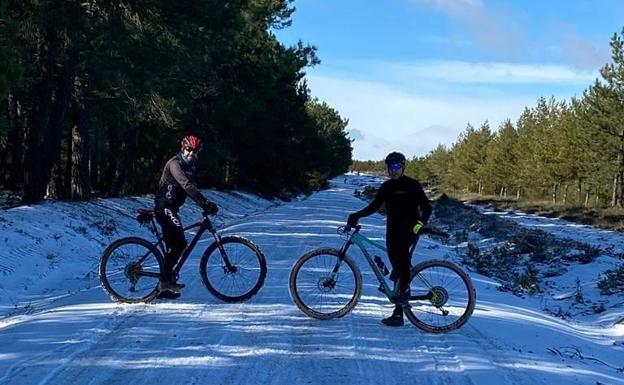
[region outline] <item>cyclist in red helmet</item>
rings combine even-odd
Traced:
[[[422,187],[418,181],[405,175],[406,158],[402,153],[392,152],[386,157],[385,161],[390,179],[384,182],[381,186],[372,202],[366,207],[359,211],[349,215],[347,225],[354,228],[360,218],[368,216],[380,209],[385,204],[387,221],[386,228],[386,243],[388,256],[392,265],[391,280],[398,284],[399,296],[395,300],[396,306],[391,316],[382,320],[383,324],[387,326],[403,326],[403,305],[408,304],[409,294],[409,277],[411,266],[411,257],[409,251],[423,225],[426,224],[432,212],[432,207]]]
[[[167,249],[165,256],[163,271],[158,287],[160,293],[158,298],[176,298],[180,297],[179,290],[184,286],[177,283],[177,277],[174,276],[173,269],[187,245],[182,225],[178,213],[179,209],[184,203],[188,195],[202,208],[205,213],[212,215],[218,213],[218,207],[212,202],[205,198],[191,180],[195,172],[195,163],[202,146],[200,139],[196,136],[188,135],[181,140],[181,150],[165,164],[159,184],[159,188],[155,198],[155,216],[162,229],[164,241]]]

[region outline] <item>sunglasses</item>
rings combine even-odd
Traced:
[[[188,146],[184,146],[183,149],[186,152],[191,152],[195,153],[195,154],[200,152],[201,150],[201,146],[200,146],[193,148]]]
[[[391,171],[396,171],[400,170],[403,166],[403,164],[401,163],[393,163],[388,165],[388,170]]]

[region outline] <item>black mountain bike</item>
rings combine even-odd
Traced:
[[[372,258],[365,246],[372,246],[386,252],[386,247],[360,234],[361,225],[356,225],[354,229],[347,227],[338,227],[338,233],[346,239],[341,249],[323,248],[312,250],[304,255],[294,264],[290,276],[289,284],[291,295],[296,305],[308,316],[323,320],[341,317],[349,313],[355,306],[360,298],[363,284],[361,273],[356,263],[347,253],[351,245],[357,245],[369,264],[380,284],[379,289],[394,304],[398,296],[398,283],[393,289],[384,278],[388,271],[379,256]],[[476,292],[468,275],[453,263],[445,260],[428,260],[413,266],[410,273],[410,292],[409,303],[403,306],[405,315],[417,327],[428,332],[437,333],[447,332],[461,327],[472,315],[476,302]],[[426,227],[421,230],[421,234],[429,234],[449,237],[447,234]],[[414,250],[418,241],[418,237],[410,249],[410,256]]]
[[[204,252],[200,262],[200,275],[205,286],[216,297],[226,302],[241,302],[249,299],[257,293],[263,285],[267,272],[265,257],[258,247],[249,240],[239,236],[220,236],[205,212],[202,219],[196,223],[184,228],[184,232],[197,227],[198,229],[194,237],[182,254],[174,268],[174,274],[177,278],[182,267],[199,240],[206,231],[211,232],[215,240]],[[119,302],[129,303],[150,302],[160,293],[157,289],[164,263],[165,246],[156,224],[153,210],[138,209],[137,221],[147,226],[157,239],[155,243],[136,237],[122,238],[112,243],[103,253],[100,259],[99,274],[102,286],[112,299]]]

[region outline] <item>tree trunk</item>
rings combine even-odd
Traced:
[[[46,108],[51,104],[52,96],[51,88],[52,79],[44,80],[43,90],[39,93],[40,98],[49,98],[48,100],[40,99],[44,106],[37,119],[37,123],[33,125],[35,131],[31,137],[27,154],[28,165],[25,171],[25,182],[22,202],[27,204],[41,200],[44,196],[47,185],[50,179],[53,166],[57,163],[59,156],[61,137],[66,118],[72,86],[73,76],[68,68],[64,68],[59,78],[52,108]]]
[[[505,188],[504,186],[501,186],[499,194],[500,197],[503,197],[504,192]]]
[[[136,154],[136,146],[137,140],[136,136],[137,132],[135,128],[127,127],[125,132],[122,145],[122,162],[116,174],[117,177],[113,186],[113,190],[118,196],[122,191],[126,181],[131,180],[134,173],[134,161]]]
[[[93,153],[91,154],[90,169],[92,188],[96,194],[99,194],[106,191],[104,184],[105,158],[104,154],[105,152],[104,148],[106,141],[106,128],[102,128],[100,125],[94,128],[93,135],[93,141],[92,145]]]
[[[619,179],[619,173],[617,173],[614,178],[613,183],[612,196],[611,205],[612,207],[616,207],[618,203],[618,199],[619,193],[618,195]]]
[[[582,200],[582,180],[580,177],[578,180],[577,201],[580,204]]]
[[[589,203],[590,195],[591,188],[587,188],[586,193],[584,207],[588,207]]]
[[[8,187],[7,185],[8,175],[8,155],[7,157],[8,152],[6,146],[0,146],[0,188],[4,189]]]
[[[519,188],[517,188],[516,200],[520,200],[521,193],[521,189]]]
[[[71,198],[72,169],[72,165],[73,151],[72,145],[73,139],[73,123],[67,129],[65,140],[66,140],[66,150],[64,167],[63,174],[63,199]]]
[[[16,191],[20,188],[23,181],[23,162],[24,132],[24,117],[22,109],[22,104],[12,92],[9,96],[9,117],[11,126],[7,138],[7,184],[9,188]]]
[[[47,184],[45,198],[52,199],[63,199],[63,171],[59,161],[57,162],[52,169],[49,181]]]
[[[618,160],[618,179],[617,177],[618,185],[616,190],[617,196],[615,204],[616,207],[622,207],[624,202],[624,190],[623,186],[624,176],[624,130],[621,130],[619,134],[619,148],[617,162]]]
[[[69,47],[68,37],[65,41],[60,41],[55,30],[50,27],[41,46],[40,51],[44,58],[40,69],[41,79],[36,87],[32,105],[33,118],[28,136],[24,172],[24,182],[22,203],[28,204],[41,200],[44,196],[47,185],[50,180],[52,169],[59,159],[61,139],[73,89],[74,73],[73,65],[75,57],[70,57],[66,63],[57,62],[58,56],[57,47]]]
[[[563,205],[566,205],[567,201],[568,191],[568,184],[565,184],[564,190],[563,201]]]
[[[557,201],[557,189],[558,185],[557,183],[553,183],[552,194],[552,204],[555,205],[556,205]]]
[[[91,189],[91,184],[89,172],[89,143],[88,122],[87,113],[77,101],[74,105],[74,124],[72,128],[72,138],[71,145],[72,149],[71,168],[71,186],[70,195],[72,200],[86,200],[90,197]]]
[[[27,139],[25,145],[24,183],[22,201],[24,203],[31,203],[39,200],[43,197],[49,178],[45,176],[43,169],[40,165],[47,167],[48,165],[42,165],[43,151],[49,151],[49,147],[45,147],[47,129],[50,118],[54,91],[53,79],[54,75],[52,72],[55,64],[53,58],[53,54],[48,52],[46,63],[42,67],[42,75],[41,79],[34,89],[32,117],[27,132]]]
[[[116,196],[115,192],[113,191],[113,187],[117,178],[117,157],[121,150],[120,146],[120,142],[116,128],[110,123],[107,128],[108,153],[106,157],[108,161],[104,186],[106,192],[106,196]]]

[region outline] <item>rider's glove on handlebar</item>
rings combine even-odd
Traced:
[[[359,220],[359,216],[357,214],[353,213],[349,215],[347,221],[347,226],[350,227],[355,227],[357,224]]]
[[[209,215],[213,215],[217,214],[218,210],[219,210],[217,205],[215,203],[208,201],[205,202],[200,205],[200,206],[205,213]]]
[[[421,230],[424,225],[421,221],[417,221],[417,223],[413,226],[412,231],[413,233],[417,235]]]

